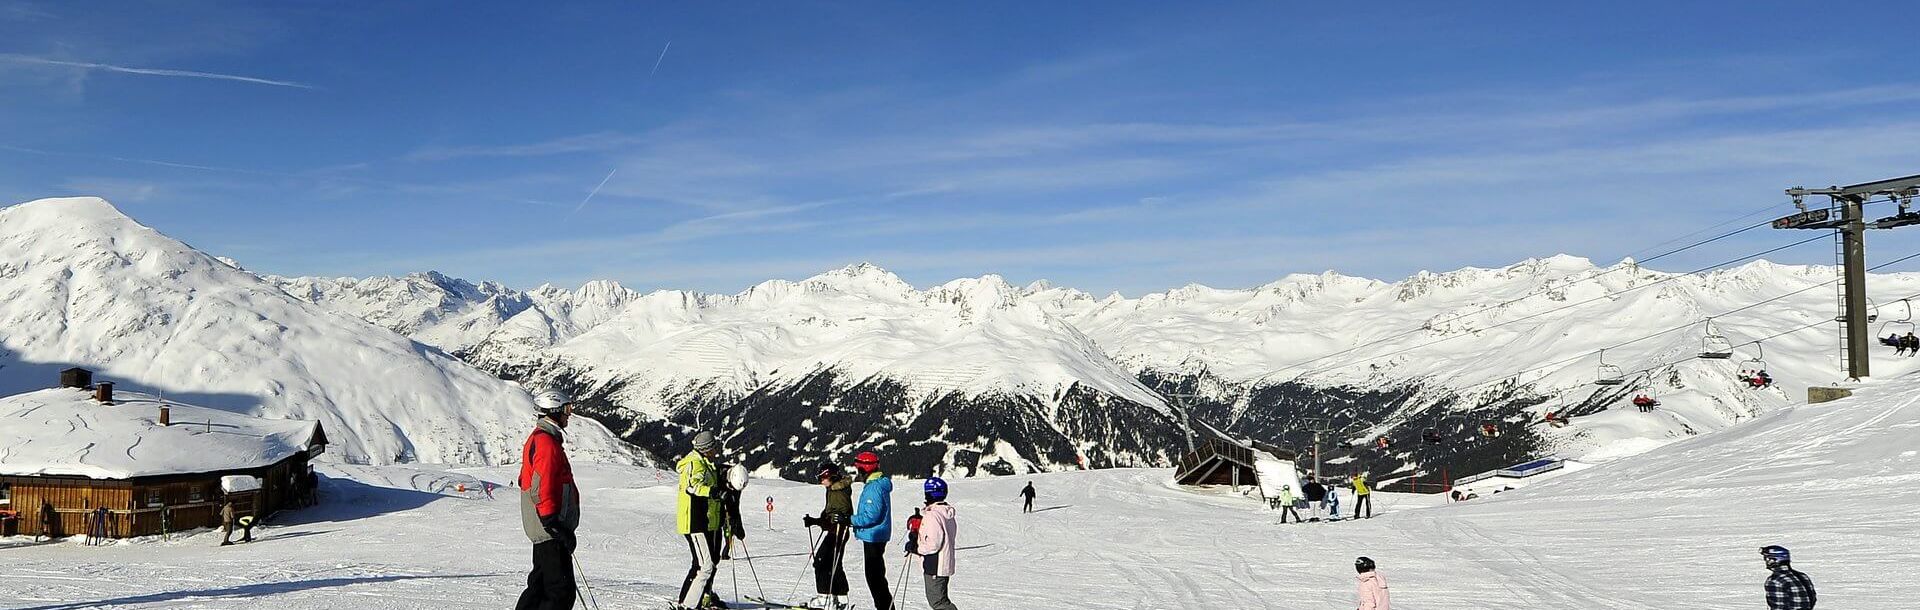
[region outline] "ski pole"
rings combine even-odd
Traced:
[[[766,595],[763,587],[757,577],[757,571],[754,566],[750,551],[744,539],[741,540],[742,551],[750,571],[750,575],[755,585],[761,599],[766,599]]]
[[[894,597],[894,607],[886,610],[904,610],[904,601],[906,593],[908,589],[907,584],[911,576],[910,569],[912,554],[904,554],[902,568],[896,595]]]
[[[843,525],[837,525],[833,536],[835,545],[834,563],[831,567],[832,578],[829,588],[829,594],[832,600],[830,604],[835,610],[839,610],[838,594],[831,592],[838,590],[843,585],[847,585],[843,564],[844,552],[846,545],[847,533],[851,530]]]
[[[817,548],[817,539],[810,527],[807,531],[809,538],[809,551],[807,555],[807,561],[803,562],[800,574],[796,576],[793,586],[783,602],[790,602],[796,594],[802,578],[804,577],[806,566],[810,563]]]
[[[581,599],[583,606],[589,607],[598,610],[597,600],[594,596],[591,587],[590,582],[582,565],[576,557],[572,557],[574,564],[581,577],[581,582],[584,587],[586,593],[586,597]],[[576,596],[580,598],[580,590],[576,590]]]

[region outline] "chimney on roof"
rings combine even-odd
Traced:
[[[170,426],[170,408],[166,405],[162,404],[159,409],[158,424],[163,427]]]
[[[113,405],[113,393],[114,383],[107,381],[102,381],[95,386],[95,399],[102,404]]]
[[[60,387],[68,388],[87,389],[92,386],[92,374],[90,370],[73,366],[60,372]]]

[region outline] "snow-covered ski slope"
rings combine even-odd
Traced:
[[[99,198],[45,199],[0,209],[0,396],[52,387],[66,366],[87,367],[121,387],[248,415],[321,421],[331,445],[325,459],[374,464],[414,461],[479,464],[517,459],[523,429],[535,411],[529,394],[441,352],[390,331],[295,298],[266,281],[138,223]],[[574,436],[582,458],[633,462],[638,458],[602,427],[588,422]]]
[[[1343,608],[1353,604],[1353,556],[1376,558],[1401,609],[1742,609],[1763,607],[1758,546],[1782,543],[1819,585],[1823,609],[1897,609],[1920,605],[1920,533],[1920,377],[1909,375],[1868,384],[1854,399],[1784,408],[1717,434],[1699,436],[1525,489],[1455,505],[1436,505],[1433,498],[1381,494],[1375,520],[1286,526],[1252,500],[1171,488],[1166,470],[1112,470],[955,481],[962,553],[952,590],[963,608],[1026,609]],[[393,608],[506,607],[518,592],[529,560],[510,488],[488,501],[479,491],[453,492],[469,476],[506,481],[508,469],[452,472],[395,467],[332,466],[326,508],[284,516],[256,543],[219,550],[211,533],[169,542],[143,540],[94,549],[70,543],[5,549],[0,568],[0,607],[39,610],[94,608]],[[593,465],[582,470],[585,510],[579,557],[602,608],[656,608],[672,595],[685,571],[684,544],[673,533],[672,487],[658,471]],[[802,576],[807,540],[798,520],[821,504],[817,487],[758,480],[747,492],[754,570],[737,565],[740,591],[754,594],[753,574],[772,598],[784,598]],[[1021,515],[1016,492],[1028,479],[1037,482],[1039,513]],[[914,504],[916,484],[902,480],[895,495],[897,524]],[[767,532],[759,498],[776,497],[776,530]],[[731,596],[735,565],[722,566],[718,590]],[[916,586],[909,586],[911,607],[925,608]],[[867,601],[854,567],[855,600]]]

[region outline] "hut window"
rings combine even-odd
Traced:
[[[147,506],[152,507],[157,507],[163,505],[162,495],[159,489],[156,488],[148,490],[147,502]]]
[[[190,486],[190,502],[197,503],[203,501],[203,495],[202,486],[199,484],[194,484]]]
[[[5,506],[10,505],[11,499],[10,501],[11,491],[10,484],[0,484],[0,506]]]

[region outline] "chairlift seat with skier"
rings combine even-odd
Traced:
[[[1500,431],[1497,425],[1493,423],[1483,423],[1480,427],[1480,433],[1483,437],[1490,438],[1496,438],[1500,436]]]
[[[1442,444],[1444,440],[1440,433],[1434,429],[1430,428],[1425,430],[1422,436],[1425,443],[1432,445],[1438,445]]]

